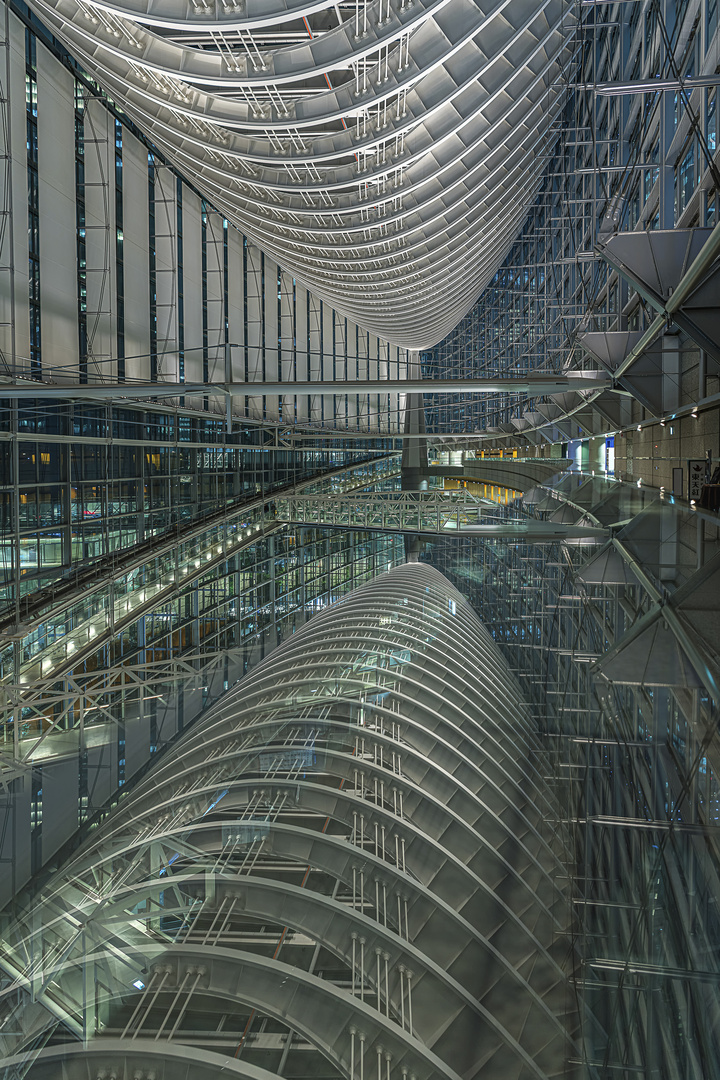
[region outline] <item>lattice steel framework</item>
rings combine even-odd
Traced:
[[[564,790],[563,818],[574,835],[575,859],[571,872],[578,963],[576,984],[583,1017],[582,1075],[595,1078],[642,1075],[687,1080],[715,1080],[720,1074],[718,1047],[718,819],[720,811],[720,760],[717,736],[718,674],[716,615],[720,570],[715,519],[630,485],[569,473],[526,494],[526,505],[537,516],[569,521],[585,516],[626,523],[606,546],[503,544],[468,538],[439,541],[426,556],[467,594],[520,681],[543,730],[543,740]]]
[[[579,4],[576,48],[567,70],[569,89],[539,193],[507,258],[475,306],[440,344],[422,356],[425,375],[449,377],[514,375],[597,365],[630,379],[621,384],[637,401],[567,394],[545,396],[489,395],[483,400],[444,394],[429,399],[428,431],[487,434],[495,441],[506,439],[534,443],[584,438],[697,404],[706,396],[706,374],[715,374],[720,344],[717,318],[707,318],[702,333],[683,316],[682,306],[705,277],[709,308],[716,306],[718,241],[707,247],[705,268],[679,299],[678,288],[693,259],[659,254],[658,246],[679,229],[678,244],[697,242],[696,257],[716,223],[720,177],[717,136],[718,60],[718,15],[715,0],[693,0],[679,4],[656,0],[633,3]],[[649,289],[653,263],[672,264],[683,271],[665,287]],[[620,233],[630,269],[613,254]],[[659,384],[654,393],[646,393],[653,375]],[[653,247],[640,251],[646,233]]]

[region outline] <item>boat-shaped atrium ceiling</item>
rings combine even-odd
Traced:
[[[86,0],[31,0],[31,7],[158,148],[242,231],[314,292],[363,327],[398,345],[419,349],[434,344],[456,325],[494,274],[521,226],[547,160],[552,123],[560,104],[559,76],[573,21],[561,0],[382,0],[347,2],[191,0],[184,4],[139,0],[97,3]]]

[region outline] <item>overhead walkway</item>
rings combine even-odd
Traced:
[[[514,517],[494,518],[496,506],[491,500],[480,498],[463,489],[450,491],[380,492],[341,495],[330,499],[320,495],[293,494],[274,500],[276,519],[286,522],[317,527],[331,527],[411,534],[474,536],[503,539],[513,538],[545,542],[553,542],[564,539],[593,541],[607,539],[608,533],[603,527],[579,523],[547,522],[523,516],[518,511]]]
[[[24,597],[20,622],[9,616],[0,625],[0,785],[6,790],[14,782],[29,793],[33,784],[43,811],[31,815],[21,797],[5,804],[0,833],[0,862],[17,870],[0,874],[0,907],[31,874],[31,861],[12,858],[17,850],[30,850],[32,831],[35,866],[48,860],[85,819],[161,750],[281,639],[323,606],[397,562],[402,553],[401,537],[292,530],[270,517],[265,495],[229,501],[217,513],[186,523],[86,567],[84,571]],[[309,493],[325,492],[327,497],[354,486],[390,482],[400,471],[399,455],[391,455],[304,480]]]

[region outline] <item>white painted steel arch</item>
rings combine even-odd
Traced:
[[[222,211],[267,253],[338,310],[386,340],[411,349],[433,345],[458,323],[501,263],[520,226],[544,167],[551,125],[560,104],[559,73],[574,23],[563,0],[377,0],[335,4],[310,0],[223,0],[31,0],[31,7],[138,125]]]
[[[381,1080],[457,1080],[482,1075],[483,1080],[545,1080],[565,1073],[575,1034],[567,996],[568,915],[556,807],[540,740],[499,652],[459,593],[435,569],[413,562],[378,578],[312,619],[234,688],[91,833],[83,848],[51,877],[5,936],[4,968],[78,1038],[65,1052],[63,1076],[81,1076],[85,1067],[121,1068],[130,1060],[162,1077],[188,1045],[187,1077],[203,1076],[222,1047],[236,1073],[238,1054],[251,1067],[291,1078],[308,1068],[308,1054],[320,1055],[315,1067],[352,1080],[381,1073]],[[26,1074],[44,1080],[59,1058],[48,1050]],[[150,1039],[145,1067],[137,1055]]]

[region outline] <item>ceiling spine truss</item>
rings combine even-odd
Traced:
[[[30,6],[149,138],[244,233],[325,301],[376,335],[408,349],[432,346],[454,327],[493,276],[518,232],[538,185],[554,139],[551,133],[562,99],[560,75],[575,22],[564,0],[383,0],[323,3],[306,0],[186,0],[126,0],[125,4],[90,0],[30,0]]]
[[[567,999],[568,905],[562,890],[563,836],[540,742],[513,677],[469,605],[437,570],[410,562],[376,579],[325,611],[284,643],[222,700],[93,831],[80,850],[50,877],[5,934],[4,970],[34,996],[36,1052],[24,1059],[29,1080],[62,1076],[227,1077],[324,1076],[458,1080],[481,1071],[485,1080],[540,1080],[563,1073],[575,1033]]]

